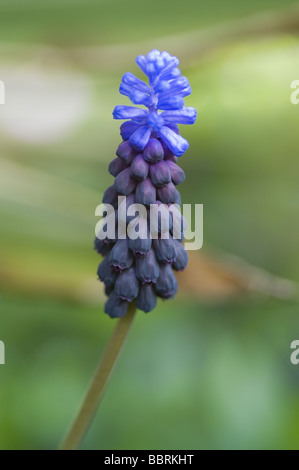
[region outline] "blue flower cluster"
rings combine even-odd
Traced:
[[[180,204],[180,195],[176,188],[185,178],[183,170],[176,164],[178,158],[188,149],[188,143],[179,133],[178,124],[193,124],[196,119],[196,109],[184,106],[184,98],[191,93],[191,88],[186,77],[181,76],[178,59],[167,52],[153,50],[145,56],[138,56],[136,62],[149,79],[149,86],[131,73],[124,74],[119,92],[129,97],[134,105],[144,105],[147,109],[131,106],[116,106],[113,112],[114,119],[127,120],[121,126],[121,134],[123,141],[119,146],[116,153],[117,157],[110,163],[109,172],[115,177],[114,184],[104,192],[103,203],[112,205],[117,210],[118,196],[122,195],[127,197],[126,202],[127,207],[135,203],[146,205],[149,216],[149,207],[153,204]],[[165,240],[159,232],[157,240],[149,232],[147,238],[101,239],[96,238],[95,249],[105,257],[98,268],[99,279],[104,282],[106,293],[109,297],[105,305],[105,312],[112,317],[121,317],[125,315],[130,302],[135,301],[138,309],[148,312],[155,308],[158,296],[164,298],[172,298],[177,290],[177,283],[173,270],[182,270],[186,267],[188,259],[187,254],[182,244],[183,234],[180,240],[171,236]]]

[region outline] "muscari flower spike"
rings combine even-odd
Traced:
[[[136,59],[137,64],[148,78],[149,85],[131,73],[127,73],[123,76],[119,91],[130,99],[134,105],[144,105],[147,109],[124,105],[116,106],[112,114],[115,119],[125,120],[120,129],[123,141],[119,146],[116,153],[117,157],[109,164],[109,173],[115,177],[114,184],[104,192],[103,202],[111,205],[117,209],[118,196],[127,196],[127,206],[136,203],[146,205],[149,216],[150,204],[180,204],[180,195],[176,188],[185,178],[184,172],[177,164],[177,158],[183,155],[189,146],[188,142],[179,133],[178,124],[193,124],[196,119],[196,108],[184,106],[184,98],[192,92],[187,78],[182,76],[178,68],[179,60],[165,51],[152,50],[145,56],[140,55]],[[155,308],[158,296],[165,299],[173,298],[177,290],[177,283],[173,270],[184,270],[188,261],[188,256],[182,244],[183,236],[178,240],[174,238],[163,239],[158,232],[158,239],[153,240],[149,232],[147,238],[104,240],[95,239],[95,248],[104,258],[99,267],[98,272],[99,279],[105,284],[105,291],[109,298],[105,305],[105,312],[112,318],[125,316],[130,302],[135,301],[138,309],[148,312]]]

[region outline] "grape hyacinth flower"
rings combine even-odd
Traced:
[[[178,157],[182,156],[188,147],[188,142],[179,133],[178,124],[193,124],[196,119],[196,108],[184,106],[184,98],[192,92],[187,78],[182,76],[178,68],[179,60],[165,51],[152,50],[145,56],[139,55],[135,61],[148,78],[149,85],[131,73],[125,73],[119,89],[120,93],[128,97],[134,105],[142,105],[148,109],[132,106],[121,105],[114,108],[113,118],[126,121],[120,127],[122,140],[116,152],[116,158],[109,164],[109,173],[115,177],[114,184],[107,189],[103,198],[103,203],[110,204],[116,209],[119,196],[127,196],[127,207],[134,203],[146,206],[149,215],[151,204],[180,204],[180,196],[176,186],[185,179],[184,171],[177,165]],[[180,241],[171,236],[167,239],[163,239],[160,232],[156,240],[149,231],[147,237],[134,239],[107,239],[95,241],[95,249],[105,257],[98,268],[99,279],[105,284],[105,290],[109,298],[105,305],[105,312],[111,317],[121,317],[126,315],[129,303],[134,300],[138,309],[148,312],[155,308],[158,296],[165,299],[173,298],[177,290],[177,283],[173,270],[182,270],[187,266],[188,256],[182,244],[183,235]]]
[[[102,236],[97,235],[94,248],[104,257],[98,268],[98,277],[104,284],[108,299],[105,305],[105,311],[110,317],[119,319],[92,381],[82,405],[60,448],[64,450],[75,450],[80,444],[95,414],[116,360],[127,337],[136,312],[136,308],[148,312],[155,308],[158,296],[164,299],[172,298],[177,290],[177,282],[173,270],[183,270],[187,264],[188,258],[183,243],[185,224],[178,207],[180,196],[176,187],[185,179],[184,171],[177,165],[178,157],[182,156],[188,147],[188,143],[179,133],[178,124],[193,124],[196,119],[196,109],[184,106],[184,98],[192,92],[188,80],[181,76],[178,59],[165,52],[153,50],[145,56],[138,56],[136,62],[149,80],[148,84],[129,73],[124,74],[120,88],[120,92],[131,100],[134,105],[142,105],[148,109],[132,106],[116,106],[113,112],[114,118],[126,121],[121,126],[122,141],[117,149],[116,156],[109,166],[109,173],[115,177],[114,183],[104,192],[103,200],[108,218],[112,223],[112,231]],[[137,204],[145,211],[134,227],[134,216]],[[154,227],[151,223],[154,214],[161,214]],[[166,232],[164,223],[166,219],[168,227]],[[137,232],[143,236],[135,236]]]

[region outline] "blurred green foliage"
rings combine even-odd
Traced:
[[[180,188],[183,202],[204,203],[204,249],[216,247],[235,254],[275,274],[298,281],[299,275],[298,233],[298,183],[299,107],[290,104],[290,82],[299,78],[299,40],[294,31],[267,34],[267,10],[277,9],[277,21],[299,2],[282,0],[241,2],[231,1],[151,2],[150,9],[138,1],[1,1],[0,6],[0,78],[6,82],[6,106],[0,108],[1,170],[0,174],[1,260],[0,339],[5,342],[7,364],[0,367],[0,449],[44,449],[56,447],[76,410],[114,325],[103,313],[103,293],[95,274],[99,258],[91,248],[95,223],[94,210],[111,180],[106,169],[120,140],[117,122],[113,122],[111,114],[114,105],[127,102],[117,91],[121,76],[126,70],[139,74],[133,60],[137,53],[146,53],[142,45],[163,48],[173,37],[173,55],[179,49],[182,68],[190,80],[194,92],[186,103],[198,107],[199,119],[193,128],[182,127],[182,133],[190,142],[190,148],[180,162],[186,173],[187,180]],[[181,293],[175,301],[161,302],[153,314],[138,316],[97,417],[84,444],[84,448],[107,449],[135,449],[298,448],[297,423],[299,415],[298,394],[298,369],[290,364],[290,342],[299,336],[298,303],[255,296],[211,304],[193,299],[186,300]],[[77,110],[78,120],[57,138],[42,133],[38,141],[26,140],[21,131],[24,124],[38,135],[37,121],[44,120],[47,131],[54,125],[49,116],[66,112],[70,103],[63,100],[51,109],[51,93],[59,76],[77,79],[73,101],[86,94],[86,104]],[[227,39],[232,23],[259,21],[261,11],[265,22],[265,34],[240,35]],[[28,88],[27,71],[49,80],[44,103],[30,100],[38,90]],[[205,53],[188,37],[218,27],[224,40],[206,45]],[[14,91],[21,106],[10,107]],[[299,28],[299,12],[290,15]],[[180,45],[181,37],[187,46],[182,53]],[[124,66],[123,52],[129,59]]]

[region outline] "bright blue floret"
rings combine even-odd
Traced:
[[[114,119],[130,119],[131,127],[126,127],[123,137],[130,142],[135,149],[139,151],[144,149],[153,133],[164,142],[169,149],[177,156],[181,156],[188,149],[188,142],[171,128],[173,124],[193,124],[196,119],[196,109],[191,107],[184,107],[184,97],[191,95],[191,88],[187,78],[180,75],[178,59],[165,52],[154,50],[144,56],[138,56],[136,62],[149,79],[149,85],[136,77],[131,73],[127,73],[123,76],[119,91],[126,96],[136,105],[142,105],[148,108],[147,110],[131,106],[116,106],[113,112]]]
[[[185,269],[188,261],[187,253],[182,244],[186,227],[185,220],[180,214],[181,228],[179,238],[174,236],[174,219],[173,204],[181,204],[180,195],[176,186],[185,180],[185,173],[177,164],[177,158],[183,155],[189,144],[179,133],[178,124],[193,124],[196,119],[196,109],[184,106],[184,98],[192,93],[187,77],[181,76],[178,59],[167,52],[153,50],[145,56],[139,55],[135,61],[148,78],[148,84],[141,80],[131,73],[127,73],[123,76],[119,91],[130,99],[134,106],[116,106],[113,112],[114,118],[125,120],[120,129],[123,141],[119,146],[116,152],[117,157],[112,160],[109,166],[109,173],[115,178],[113,184],[104,192],[103,203],[110,204],[116,209],[115,230],[115,239],[95,239],[95,250],[104,257],[98,268],[98,277],[104,284],[108,299],[105,305],[105,312],[112,318],[125,316],[130,302],[135,301],[138,309],[148,312],[156,307],[158,297],[165,299],[173,298],[177,291],[177,282],[173,272]],[[135,218],[128,214],[122,220],[120,216],[122,206],[118,207],[118,196],[126,196],[126,212],[133,203],[142,204],[146,207],[146,218],[139,221],[140,228],[144,223],[146,237],[130,238],[130,222]],[[149,226],[151,205],[160,208],[164,206],[164,215],[160,217],[155,234]],[[167,239],[162,235],[162,219],[168,221],[172,236]],[[128,237],[117,239],[118,229],[122,225]]]

